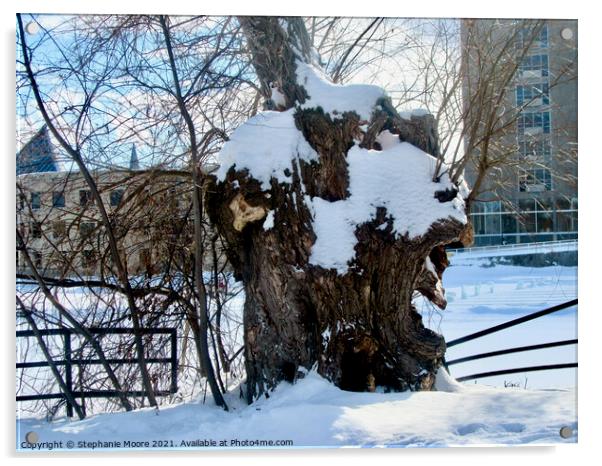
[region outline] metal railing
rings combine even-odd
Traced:
[[[542,242],[518,243],[500,245],[482,246],[454,249],[449,249],[446,251],[450,254],[456,254],[460,255],[475,252],[487,252],[510,251],[514,251],[524,249],[547,249],[545,248],[567,250],[568,246],[572,248],[569,250],[577,249],[578,245],[578,240],[574,239],[569,240],[552,241]]]
[[[578,298],[573,300],[541,310],[513,320],[476,332],[451,341],[446,344],[448,348],[456,346],[526,322],[572,307],[576,307],[578,303]],[[578,339],[572,339],[532,345],[516,347],[482,353],[455,359],[450,361],[446,361],[444,364],[449,373],[449,366],[475,360],[509,354],[578,344]],[[520,367],[477,373],[459,377],[456,380],[460,382],[475,379],[515,373],[572,368],[578,367],[578,363],[551,364],[535,366]]]
[[[73,366],[79,367],[102,364],[101,359],[76,359],[72,357],[72,336],[81,334],[69,328],[58,328],[52,329],[39,330],[40,336],[63,336],[63,359],[59,360],[27,362],[17,362],[16,369],[50,367],[51,363],[56,366],[65,366],[64,374],[65,386],[73,398],[108,398],[122,395],[129,396],[148,396],[147,392],[143,390],[127,390],[120,392],[116,390],[73,390]],[[177,330],[173,328],[146,328],[138,331],[145,335],[154,335],[158,334],[169,335],[170,341],[170,353],[168,358],[147,358],[146,363],[170,364],[170,385],[168,390],[160,390],[154,391],[154,396],[166,396],[177,393]],[[16,395],[16,401],[29,401],[55,399],[64,399],[66,404],[67,417],[73,417],[73,407],[63,392],[29,395]],[[135,334],[135,328],[99,328],[93,327],[88,329],[92,335],[112,335]],[[137,358],[107,358],[105,362],[115,365],[138,364]],[[34,330],[22,330],[16,332],[16,338],[35,337]]]

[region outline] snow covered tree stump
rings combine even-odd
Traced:
[[[377,385],[394,390],[430,390],[446,349],[443,337],[424,327],[411,299],[418,291],[442,309],[446,304],[440,277],[448,263],[443,245],[469,237],[464,201],[466,186],[453,186],[446,174],[433,181],[436,159],[421,149],[437,153],[436,135],[427,117],[400,118],[382,89],[373,85],[332,85],[311,63],[311,56],[303,51],[303,30],[296,20],[289,20],[287,30],[274,18],[246,18],[241,21],[256,60],[274,63],[273,46],[278,50],[279,67],[255,67],[276,111],[266,111],[252,118],[235,131],[220,153],[220,168],[207,193],[208,214],[227,243],[227,254],[238,278],[244,282],[246,297],[244,309],[245,354],[247,375],[246,394],[248,403],[283,380],[292,381],[312,368],[344,390],[373,391]]]

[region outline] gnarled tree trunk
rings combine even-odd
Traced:
[[[253,55],[254,64],[271,108],[283,111],[293,108],[294,124],[318,156],[315,160],[297,158],[285,171],[286,183],[272,176],[268,186],[250,170],[238,165],[225,168],[207,192],[208,213],[228,245],[227,254],[238,278],[244,282],[246,297],[244,312],[245,350],[247,376],[246,395],[248,402],[267,392],[282,380],[293,381],[307,370],[317,366],[317,371],[343,389],[361,391],[381,386],[396,390],[428,390],[432,388],[435,374],[442,361],[446,347],[443,337],[424,327],[420,315],[411,302],[416,290],[443,309],[446,304],[440,278],[447,264],[444,245],[470,235],[466,221],[451,217],[436,219],[422,235],[396,234],[393,216],[384,205],[374,205],[372,218],[356,226],[354,256],[344,271],[319,265],[312,258],[312,249],[317,239],[311,199],[332,203],[348,200],[351,196],[348,151],[355,145],[364,149],[381,150],[382,132],[436,155],[438,151],[433,122],[428,116],[407,120],[400,118],[386,97],[378,98],[368,121],[357,112],[347,111],[335,116],[325,112],[323,108],[304,105],[311,97],[297,73],[299,63],[313,61],[301,19],[291,19],[283,23],[274,18],[246,17],[240,19]],[[432,202],[450,203],[457,199],[457,187],[432,190]]]

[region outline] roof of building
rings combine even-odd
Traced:
[[[139,162],[136,149],[135,144],[132,144],[131,154],[129,166],[130,170],[139,170],[140,168]]]
[[[16,155],[16,174],[20,175],[28,173],[57,172],[58,166],[50,139],[47,127],[44,125],[24,146]]]

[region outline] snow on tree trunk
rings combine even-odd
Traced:
[[[245,284],[244,328],[248,402],[267,392],[283,379],[291,382],[313,368],[341,388],[355,391],[374,390],[377,385],[396,390],[431,390],[446,349],[444,338],[425,327],[411,300],[417,290],[442,309],[446,304],[440,277],[448,263],[443,245],[460,240],[469,241],[470,232],[465,213],[466,186],[453,186],[446,174],[433,181],[436,158],[438,148],[432,117],[420,115],[407,120],[400,117],[381,88],[365,85],[335,86],[322,75],[307,45],[306,32],[300,19],[248,17],[240,18],[270,108],[280,110],[261,112],[234,131],[220,153],[220,168],[207,194],[209,215],[228,245],[227,254],[237,276]]]

